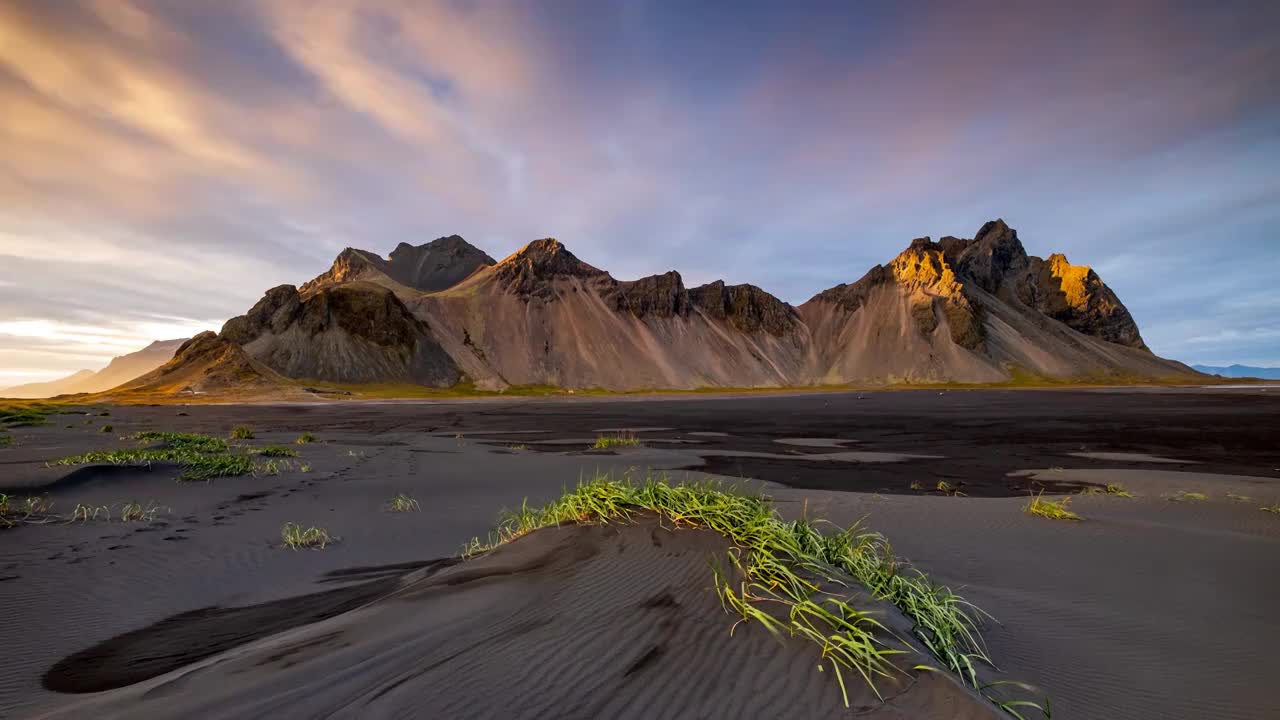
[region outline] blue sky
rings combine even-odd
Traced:
[[[1057,252],[1094,267],[1128,305],[1156,353],[1190,362],[1280,365],[1280,284],[1273,280],[1280,244],[1280,3],[1028,3],[474,2],[245,0],[216,3],[16,0],[0,4],[0,300],[0,386],[66,374],[159,339],[217,327],[277,283],[300,283],[323,270],[344,245],[380,251],[457,232],[499,258],[534,238],[556,236],[584,259],[625,279],[676,268],[690,285],[717,279],[758,284],[794,304],[889,260],[915,236],[970,235],[987,219],[1005,217],[1034,255]]]

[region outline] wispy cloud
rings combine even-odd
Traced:
[[[792,12],[772,3],[743,2],[724,8],[635,3],[530,4],[392,0],[233,0],[217,3],[90,0],[0,5],[0,315],[4,322],[46,322],[60,337],[38,348],[31,338],[0,334],[0,368],[35,373],[56,353],[78,348],[73,364],[116,351],[92,330],[107,327],[145,344],[159,315],[192,330],[245,310],[265,288],[314,276],[346,244],[379,251],[457,231],[499,257],[533,237],[557,235],[582,256],[624,278],[676,268],[692,281],[753,282],[797,303],[892,256],[914,235],[969,234],[984,220],[1001,215],[1018,227],[1032,252],[1061,251],[1100,270],[1134,312],[1154,349],[1175,355],[1218,343],[1213,356],[1280,357],[1280,340],[1248,334],[1263,325],[1271,263],[1240,258],[1275,258],[1274,228],[1280,219],[1280,144],[1273,139],[1280,108],[1271,68],[1280,63],[1273,35],[1280,9],[1258,4],[1076,3],[1034,8],[982,2],[948,6],[838,4]],[[1236,334],[1193,345],[1188,321]],[[50,376],[76,367],[47,365]]]

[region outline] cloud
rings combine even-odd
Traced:
[[[730,8],[634,3],[466,3],[449,0],[231,0],[213,4],[90,0],[0,5],[0,315],[6,321],[44,321],[82,338],[62,337],[57,353],[79,344],[85,358],[102,356],[88,327],[114,327],[138,336],[160,315],[197,327],[242,312],[269,286],[313,277],[347,244],[379,251],[456,232],[501,257],[534,237],[558,236],[585,259],[625,278],[678,268],[691,283],[718,278],[761,285],[793,303],[886,261],[916,235],[971,234],[982,221],[1001,215],[1018,228],[1032,253],[1059,251],[1098,268],[1133,311],[1157,352],[1188,353],[1186,319],[1238,332],[1213,352],[1280,357],[1280,342],[1247,334],[1263,324],[1256,301],[1232,308],[1218,299],[1263,294],[1271,281],[1266,262],[1240,262],[1240,256],[1275,259],[1270,230],[1280,218],[1280,145],[1273,140],[1280,104],[1271,69],[1280,62],[1272,35],[1280,10],[1269,6],[1078,3],[1028,9],[984,2],[952,6],[842,4],[793,13],[773,3],[742,2]],[[0,368],[39,368],[15,336],[2,336]]]

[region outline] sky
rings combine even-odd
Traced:
[[[1073,263],[1091,265],[1127,304],[1155,353],[1189,362],[1280,365],[1280,3],[1272,2],[671,2],[469,2],[417,0],[0,0],[0,387],[93,369],[152,340],[188,336],[244,312],[271,286],[311,279],[346,245],[378,252],[458,233],[499,259],[537,237],[557,237],[584,260],[624,279],[677,269],[690,286],[719,278],[756,284],[794,304],[889,260],[919,235],[971,237],[985,220],[1004,217],[1033,255],[1064,252]]]

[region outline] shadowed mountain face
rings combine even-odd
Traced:
[[[436,292],[453,286],[480,268],[494,265],[495,261],[487,254],[471,245],[458,235],[450,235],[416,247],[402,242],[385,259],[371,252],[350,248],[345,249],[336,259],[330,270],[302,286],[301,293],[306,294],[322,287],[357,280],[363,280],[426,292]]]
[[[0,397],[19,398],[44,398],[67,394],[93,393],[105,391],[137,378],[157,368],[170,360],[179,346],[185,343],[186,339],[155,341],[141,350],[114,358],[101,371],[82,370],[64,378],[50,382],[21,385],[0,390]]]
[[[620,389],[771,386],[904,382],[1005,382],[1018,375],[1085,380],[1130,380],[1192,376],[1194,370],[1149,353],[1130,314],[1094,271],[1054,254],[1045,259],[1028,255],[1015,231],[1000,220],[985,223],[973,238],[917,239],[887,265],[874,267],[859,280],[827,289],[796,309],[755,286],[715,282],[688,290],[676,271],[623,282],[578,258],[556,239],[536,240],[499,262],[453,235],[418,247],[401,244],[386,258],[354,248],[342,251],[329,271],[302,286],[274,288],[245,315],[228,321],[218,339],[241,349],[251,361],[279,377],[351,383],[408,383],[446,387],[465,377],[485,389],[527,384]]]

